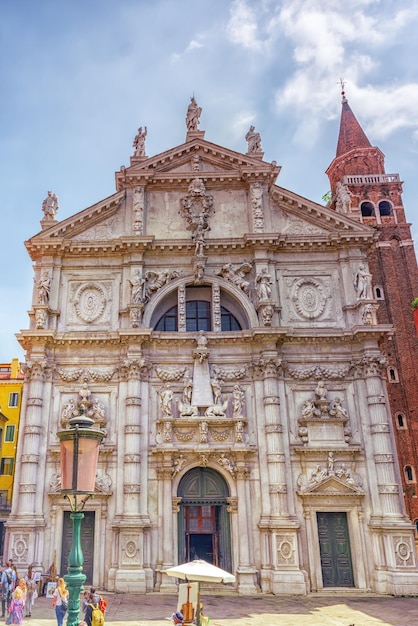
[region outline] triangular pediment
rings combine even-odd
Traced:
[[[124,192],[118,192],[95,204],[61,221],[52,221],[50,226],[44,223],[44,229],[35,235],[29,240],[25,244],[29,252],[30,252],[40,245],[58,243],[70,239],[76,241],[80,237],[84,240],[91,239],[107,241],[119,236],[123,233],[121,218],[116,215],[119,208],[124,199]]]
[[[235,180],[243,182],[253,177],[273,183],[276,179],[280,171],[280,167],[274,162],[268,163],[258,156],[251,156],[228,149],[207,141],[202,138],[196,138],[169,150],[163,152],[152,157],[132,157],[130,167],[122,167],[120,171],[116,173],[116,185],[118,190],[134,185],[144,185],[150,182],[156,183],[189,181],[196,176],[222,181]]]
[[[332,209],[312,201],[279,186],[273,185],[270,190],[270,195],[272,202],[272,220],[273,230],[288,238],[298,238],[308,236],[313,239],[325,236],[329,239],[330,235],[366,238],[374,237],[374,229],[346,215],[338,213]]]
[[[349,483],[334,475],[325,478],[320,482],[315,483],[313,486],[309,487],[304,491],[304,495],[321,495],[328,496],[333,494],[356,495],[362,494],[363,490],[353,482]]]

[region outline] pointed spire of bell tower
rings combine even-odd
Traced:
[[[342,93],[342,107],[336,155],[326,172],[330,181],[331,191],[331,200],[328,206],[340,212],[348,213],[366,223],[377,224],[394,220],[396,211],[398,221],[404,221],[402,202],[401,198],[402,186],[398,174],[385,174],[384,155],[378,147],[372,146],[361,126],[348,104],[344,89],[344,83],[341,79]]]
[[[342,108],[339,134],[337,146],[336,157],[339,157],[349,152],[354,149],[367,148],[371,148],[372,147],[367,137],[352,111],[345,96],[344,83],[341,79],[342,91]]]

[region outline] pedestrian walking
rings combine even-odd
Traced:
[[[11,624],[21,625],[23,621],[23,612],[24,608],[23,593],[22,589],[19,585],[13,593],[12,599],[9,606],[9,616],[6,623]]]
[[[68,599],[69,595],[64,579],[62,577],[58,578],[57,586],[53,594],[52,606],[55,610],[57,622],[57,626],[62,626],[64,618],[66,614],[68,606]]]
[[[25,617],[31,617],[31,613],[32,607],[37,596],[38,595],[37,590],[37,586],[34,573],[31,565],[30,565],[25,576],[25,580],[27,589],[27,592],[25,606]]]
[[[10,566],[10,562],[6,561],[6,566],[2,573],[1,578],[1,590],[2,608],[2,612],[1,617],[4,618],[7,610],[8,612],[12,597],[12,593],[14,589],[15,585],[15,573]]]

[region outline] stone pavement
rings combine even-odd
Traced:
[[[318,626],[418,626],[418,598],[382,596],[371,594],[358,595],[353,592],[345,594],[329,592],[327,595],[317,594],[305,597],[260,595],[250,596],[211,594],[202,594],[204,613],[210,617],[210,626]],[[176,610],[177,596],[173,595],[154,593],[142,595],[113,594],[103,592],[109,604],[106,613],[106,626],[169,626],[173,623],[166,619]],[[24,619],[24,626],[56,626],[55,613],[51,606],[51,600],[43,597],[36,599],[31,618]]]

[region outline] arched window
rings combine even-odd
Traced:
[[[374,216],[375,212],[374,211],[374,206],[371,202],[367,201],[365,201],[361,203],[361,215],[364,217],[369,217]]]
[[[392,211],[392,206],[390,202],[386,200],[383,200],[379,202],[379,212],[381,216],[387,216],[391,215]]]
[[[375,298],[378,300],[384,300],[384,292],[382,287],[380,286],[374,286],[374,290]]]
[[[211,309],[209,301],[194,300],[186,302],[186,331],[191,332],[196,332],[200,330],[208,331],[212,331],[211,322]],[[156,331],[176,332],[178,329],[178,307],[176,304],[166,312],[158,321],[155,327]],[[221,330],[224,332],[242,330],[241,326],[235,316],[229,311],[225,307],[221,306]]]
[[[407,483],[415,482],[415,477],[413,467],[409,465],[406,465],[404,468],[405,479]]]
[[[407,429],[406,421],[404,415],[401,413],[397,413],[396,416],[396,425],[398,429]]]
[[[392,366],[391,366],[387,368],[388,378],[388,382],[393,383],[399,382],[399,378],[398,373],[396,368]]]

